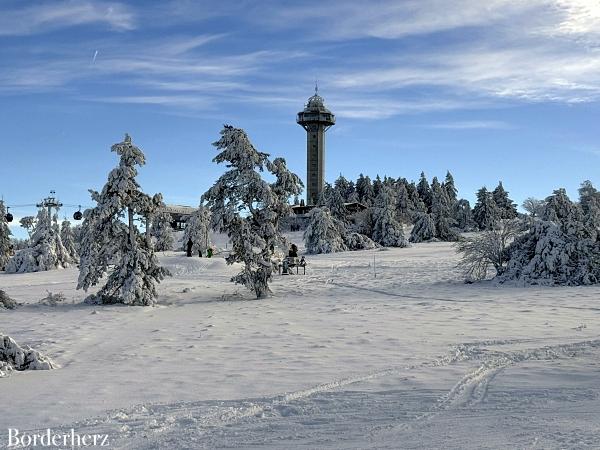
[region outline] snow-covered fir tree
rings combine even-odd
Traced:
[[[499,277],[499,282],[514,281],[525,284],[564,285],[584,285],[600,283],[600,249],[596,230],[587,228],[589,223],[579,204],[572,203],[564,189],[559,189],[546,199],[543,213],[540,219],[532,221],[529,231],[514,242],[509,249],[509,259],[503,275]]]
[[[151,234],[153,238],[155,252],[156,251],[164,251],[173,250],[175,241],[174,238],[173,229],[171,225],[172,218],[170,214],[164,211],[161,211],[152,217]]]
[[[463,231],[472,231],[475,226],[472,215],[472,210],[469,201],[465,199],[460,199],[455,203],[454,208],[454,213],[453,215],[456,221],[456,227]]]
[[[342,198],[344,202],[350,202],[356,192],[355,187],[353,182],[348,180],[342,175],[341,175],[335,180],[333,188],[337,191]]]
[[[1,199],[0,202],[0,271],[4,270],[5,267],[11,255],[11,239],[10,237],[12,234],[9,227],[5,217],[7,213],[4,203]]]
[[[414,218],[414,224],[409,241],[415,243],[433,240],[454,241],[458,240],[458,235],[454,228],[455,225],[454,212],[447,194],[445,187],[434,176],[431,186],[427,183],[428,188],[427,195],[430,199],[430,212],[422,212],[418,211],[413,214]],[[426,183],[422,183],[422,190]],[[422,174],[422,180],[426,180]]]
[[[399,222],[404,223],[408,223],[412,214],[414,210],[414,206],[413,206],[407,189],[405,180],[400,180],[395,184],[396,212],[397,218]]]
[[[28,248],[18,251],[8,262],[5,269],[7,273],[23,273],[45,271],[61,268],[67,268],[70,264],[74,262],[62,242],[56,215],[52,219],[45,208],[39,210]]]
[[[349,250],[344,241],[345,231],[342,223],[335,219],[327,207],[321,207],[315,208],[311,211],[308,225],[304,233],[304,240],[307,253],[311,254],[332,253]]]
[[[157,297],[157,284],[170,273],[160,266],[147,237],[142,234],[134,224],[134,217],[149,218],[158,212],[162,203],[160,195],[151,197],[143,193],[136,179],[137,167],[145,164],[145,157],[141,149],[133,145],[129,135],[125,135],[125,140],[112,146],[111,150],[119,156],[119,165],[109,173],[107,182],[101,192],[90,190],[91,196],[97,205],[85,211],[81,234],[80,270],[77,288],[86,290],[99,283],[107,273],[106,281],[97,294],[88,297],[88,301],[98,303],[122,303],[130,305],[154,305]],[[122,222],[123,216],[128,222]]]
[[[416,243],[433,240],[436,234],[436,229],[435,222],[432,216],[432,214],[424,212],[417,212],[413,228],[410,235],[409,242]]]
[[[431,188],[424,172],[421,172],[420,179],[417,185],[417,192],[421,201],[422,201],[426,208],[426,211],[429,212],[431,211],[432,199],[432,195]]]
[[[409,196],[410,201],[409,206],[409,210],[412,216],[413,216],[420,212],[427,212],[427,208],[426,206],[419,196],[417,186],[414,181],[409,183],[405,183],[406,188]]]
[[[281,235],[279,224],[281,219],[292,214],[289,198],[300,193],[303,187],[299,177],[288,170],[284,159],[278,158],[272,162],[268,159],[268,154],[257,151],[251,143],[245,131],[226,124],[220,133],[222,137],[213,145],[221,152],[212,160],[217,163],[227,163],[228,169],[203,196],[202,200],[211,211],[213,228],[227,234],[232,244],[232,251],[226,259],[228,264],[243,263],[243,270],[231,280],[243,284],[255,292],[257,298],[266,297],[270,291],[268,284],[272,274],[271,248],[285,244],[285,238]],[[276,177],[275,183],[269,183],[262,178],[260,173],[267,170]]]
[[[372,184],[373,190],[373,202],[374,202],[382,188],[383,184],[383,183],[379,175],[376,175],[376,177]]]
[[[445,179],[442,185],[448,198],[450,207],[453,207],[457,201],[457,197],[458,191],[455,185],[454,178],[448,170]]]
[[[452,242],[457,240],[459,236],[453,228],[455,224],[455,221],[453,217],[453,210],[451,201],[448,197],[447,190],[439,182],[435,176],[431,183],[432,201],[431,214],[435,224],[435,238],[444,241]]]
[[[334,218],[335,218],[343,223],[347,222],[349,213],[345,205],[344,199],[339,189],[332,187],[329,183],[326,182],[317,205],[327,207]]]
[[[492,193],[488,191],[484,185],[477,193],[477,201],[472,212],[474,220],[480,230],[488,230],[497,226],[498,222],[501,218],[501,212],[495,202]]]
[[[579,194],[581,208],[584,214],[589,214],[591,209],[595,208],[600,202],[600,193],[593,185],[591,181],[587,180],[583,182],[578,190]]]
[[[343,236],[344,243],[348,250],[352,251],[359,250],[367,250],[377,248],[380,246],[378,244],[366,235],[356,232],[351,232],[347,231]]]
[[[402,224],[397,220],[396,215],[395,200],[391,190],[388,186],[382,186],[375,200],[373,211],[373,226],[372,239],[381,245],[387,247],[404,247],[408,246],[408,242],[405,236]]]
[[[64,247],[71,259],[76,262],[78,261],[78,254],[75,243],[75,238],[71,224],[69,220],[65,219],[61,224],[60,233],[61,240]]]
[[[366,206],[370,206],[374,200],[374,193],[372,184],[369,176],[365,176],[361,173],[358,178],[356,184],[356,191],[359,201]]]
[[[211,245],[210,238],[211,218],[209,209],[201,205],[187,220],[182,242],[185,249],[190,239],[192,242],[192,253],[196,255],[206,255],[207,250]]]
[[[499,210],[501,219],[511,219],[516,218],[518,214],[516,205],[509,197],[509,193],[505,190],[501,181],[500,181],[498,185],[494,190],[492,194],[493,199],[497,206]]]
[[[584,214],[584,224],[589,237],[595,240],[600,240],[600,201],[597,200],[590,205],[589,204],[589,209]]]

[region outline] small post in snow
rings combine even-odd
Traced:
[[[375,255],[373,255],[373,271],[374,277],[376,280],[376,274],[375,259]]]

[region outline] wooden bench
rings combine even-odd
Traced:
[[[290,269],[296,267],[296,274],[299,274],[299,268],[303,268],[303,274],[306,275],[306,262],[304,257],[299,258],[295,257],[291,257],[287,256],[278,266],[278,271],[280,275],[287,275],[291,274]]]

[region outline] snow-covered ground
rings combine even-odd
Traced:
[[[485,284],[464,285],[455,266],[458,258],[451,244],[434,242],[409,248],[308,256],[307,275],[276,276],[272,286],[275,295],[267,300],[254,301],[250,292],[228,281],[237,268],[226,266],[222,258],[200,259],[167,252],[160,259],[175,275],[161,283],[158,308],[110,306],[102,307],[81,304],[84,294],[75,290],[76,269],[29,274],[0,275],[0,288],[25,306],[0,312],[0,331],[52,358],[61,368],[55,370],[19,372],[0,380],[0,446],[6,445],[6,429],[39,430],[49,427],[86,433],[110,433],[111,448],[600,448],[600,287],[556,288],[518,288]],[[69,303],[55,307],[36,304],[48,291],[64,293]]]

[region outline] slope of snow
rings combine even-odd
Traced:
[[[159,305],[154,308],[114,306],[98,307],[80,303],[86,294],[74,290],[77,273],[74,269],[28,274],[0,274],[0,289],[24,305],[15,310],[0,310],[0,331],[46,354],[62,367],[58,370],[20,373],[0,380],[0,395],[11,411],[0,416],[0,429],[74,428],[80,433],[110,433],[113,448],[241,447],[280,448],[399,448],[459,448],[597,448],[600,434],[600,304],[600,287],[554,288],[516,288],[486,284],[463,285],[456,264],[459,259],[450,243],[429,243],[402,249],[377,250],[308,256],[307,275],[274,276],[273,298],[255,301],[252,293],[228,281],[239,269],[225,264],[222,258],[187,258],[176,252],[160,253],[161,262],[174,274],[159,286]],[[67,301],[54,307],[37,304],[48,292],[63,292]],[[291,237],[299,245],[301,236]]]

